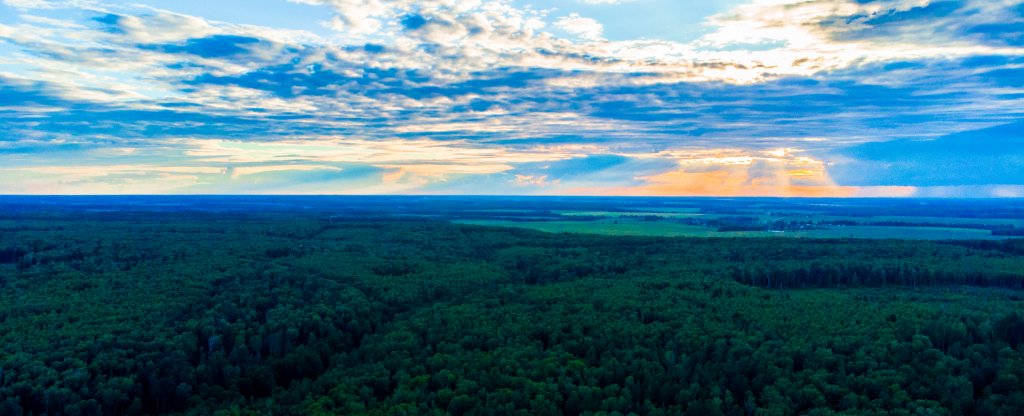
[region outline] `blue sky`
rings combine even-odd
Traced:
[[[798,0],[706,1],[633,0],[234,0],[200,1],[0,0],[0,193],[73,194],[203,193],[312,194],[510,194],[1022,197],[1024,189],[1024,0],[945,1]]]

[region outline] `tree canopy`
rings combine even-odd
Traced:
[[[102,212],[41,212],[0,217],[0,413],[4,415],[180,415],[317,414],[590,415],[667,414],[780,415],[799,414],[1024,415],[1024,321],[1021,310],[1024,258],[1021,241],[961,242],[771,239],[705,239],[595,236],[461,225],[441,221],[358,218],[296,213]]]

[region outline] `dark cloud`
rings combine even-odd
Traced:
[[[471,111],[478,112],[488,111],[496,106],[496,103],[491,101],[480,99],[473,99],[469,104],[469,108]]]
[[[368,187],[379,184],[382,175],[390,170],[367,165],[351,164],[336,164],[335,166],[310,169],[287,169],[244,174],[238,174],[238,170],[228,167],[225,171],[231,173],[212,178],[209,182],[184,189],[183,192],[196,193],[221,193],[240,194],[263,193],[307,193],[311,192],[330,193],[351,193],[361,187]]]
[[[1021,116],[1021,110],[997,103],[1021,99],[999,88],[1021,86],[1020,59],[996,55],[953,60],[905,61],[864,66],[811,77],[790,77],[749,85],[704,82],[627,85],[619,83],[582,87],[554,87],[545,82],[553,78],[566,79],[591,74],[543,69],[499,69],[471,74],[468,80],[446,82],[421,71],[354,66],[352,71],[337,72],[349,64],[338,62],[312,67],[292,63],[263,67],[235,76],[208,74],[178,81],[185,96],[212,86],[234,86],[263,91],[285,99],[329,99],[351,95],[379,99],[386,103],[394,97],[414,99],[477,97],[450,106],[421,108],[396,106],[386,113],[377,111],[373,102],[338,112],[289,112],[274,108],[248,107],[243,112],[208,111],[202,102],[178,101],[156,102],[165,109],[120,107],[68,100],[43,83],[19,86],[0,84],[7,92],[0,99],[8,105],[61,106],[67,111],[40,119],[7,118],[0,121],[10,129],[69,134],[133,137],[201,136],[262,140],[305,134],[352,134],[371,137],[428,138],[438,140],[467,140],[507,145],[556,144],[607,144],[644,145],[655,151],[675,146],[722,147],[779,146],[778,137],[871,138],[882,136],[893,138],[927,137],[947,133],[954,122],[960,129],[1005,122]],[[463,130],[391,131],[415,122],[452,120],[483,123],[491,118],[530,118],[542,113],[574,113],[596,122],[576,124],[571,132],[563,129],[535,132]],[[891,72],[900,82],[882,85],[861,83],[863,78]],[[501,108],[500,116],[483,113]],[[945,89],[949,84],[960,84],[956,89]]]
[[[1002,68],[981,72],[977,77],[993,85],[1001,87],[1024,87],[1024,69],[1018,68]]]
[[[369,95],[405,91],[426,78],[419,76],[416,71],[393,68],[385,69],[368,67],[352,69],[359,75],[342,74],[315,64],[308,66],[300,66],[293,64],[283,64],[264,67],[237,76],[206,74],[182,81],[183,85],[191,87],[200,87],[204,85],[230,85],[266,91],[280,97],[291,98],[302,96],[326,96],[337,95],[339,90]]]
[[[384,53],[387,49],[385,46],[371,43],[364,44],[362,49],[366,52],[373,54]]]
[[[892,7],[873,14],[837,15],[823,20],[819,25],[836,40],[859,40],[888,38],[892,39],[925,37],[937,41],[944,39],[973,39],[982,44],[996,46],[1024,46],[1024,34],[1021,23],[1011,21],[1019,19],[1019,6],[999,9],[1002,13],[983,13],[977,9],[977,5],[962,1],[934,1],[927,4],[905,10],[899,10]],[[864,4],[870,3],[885,7],[886,2],[860,2]]]
[[[853,161],[837,164],[829,169],[831,174],[841,185],[870,186],[887,185],[942,186],[985,185],[989,184],[1016,185],[1024,184],[1024,123],[1017,122],[994,127],[957,133],[930,140],[912,140],[908,139],[862,144],[842,151],[838,154]]]
[[[104,31],[109,33],[120,34],[125,32],[121,26],[124,18],[118,14],[108,14],[110,13],[93,18],[93,20],[101,24]]]
[[[205,58],[222,58],[240,54],[247,52],[250,45],[256,44],[260,43],[260,39],[251,37],[227,35],[215,35],[210,37],[189,39],[182,43],[174,44],[152,45],[139,45],[141,49],[156,50],[166,53],[177,54],[189,54]]]
[[[429,66],[408,70],[394,54],[402,52],[383,44],[363,43],[345,47],[282,44],[256,36],[222,34],[157,44],[126,44],[140,55],[164,54],[180,60],[166,67],[182,74],[159,79],[178,95],[118,103],[76,98],[58,82],[17,83],[0,81],[0,106],[62,110],[54,113],[0,108],[0,125],[9,137],[31,133],[35,141],[0,148],[0,153],[74,152],[109,145],[113,137],[141,148],[165,146],[164,137],[218,138],[257,142],[318,135],[457,141],[524,148],[539,145],[586,144],[645,151],[736,148],[756,151],[794,144],[818,159],[833,154],[837,146],[883,138],[889,141],[849,148],[840,154],[853,162],[833,167],[842,184],[867,185],[1021,183],[1020,161],[1023,143],[1009,132],[1021,124],[994,130],[977,128],[1021,119],[1024,75],[1022,57],[995,54],[957,58],[909,59],[863,64],[807,76],[770,77],[755,83],[650,81],[661,75],[647,71],[628,73],[522,67],[500,67],[466,73]],[[516,175],[543,176],[552,181],[630,185],[639,177],[678,168],[674,161],[609,155],[594,155],[549,163],[515,164],[513,170],[501,174],[505,180]],[[902,11],[892,10],[873,15],[841,16],[823,23],[825,29],[842,39],[898,37],[938,23],[973,17],[963,2],[944,1]],[[1020,24],[966,21],[949,27],[954,36],[969,36],[993,45],[1020,45]],[[280,102],[303,105],[278,107],[253,99],[232,109],[213,105],[210,97],[227,85],[260,92]],[[607,64],[621,61],[572,50],[540,48],[538,54],[570,63]],[[266,173],[316,183],[345,179],[335,170]],[[448,22],[412,13],[399,22],[406,31],[424,31]],[[123,33],[125,16],[110,14],[93,18],[107,33]],[[695,62],[693,66],[708,69],[748,68],[737,63]],[[36,56],[67,56],[73,52],[31,45]],[[112,50],[88,50],[98,61],[108,55],[132,53]],[[246,72],[225,71],[217,62],[248,67]],[[975,130],[969,141],[967,133],[943,136],[954,130]],[[943,162],[969,174],[938,168]],[[548,125],[546,116],[566,117]],[[825,140],[792,143],[804,137]],[[345,167],[346,176],[361,170]],[[438,46],[423,43],[421,51]]]
[[[153,139],[155,147],[161,145],[156,139],[167,137],[235,137],[250,140],[272,137],[284,137],[302,134],[336,132],[343,131],[336,128],[319,128],[315,125],[302,130],[296,130],[293,123],[315,119],[313,114],[284,113],[271,109],[249,109],[262,115],[256,116],[218,113],[207,111],[205,107],[194,103],[171,102],[161,105],[164,109],[123,107],[114,105],[72,100],[60,96],[59,91],[43,83],[14,84],[0,77],[0,107],[14,107],[0,109],[0,128],[11,138],[23,136],[23,132],[31,132],[37,136],[60,137],[61,143],[65,140],[62,135],[71,135],[82,140],[98,136],[97,145],[102,145],[114,137],[130,140],[142,138]],[[57,108],[57,113],[39,113],[23,111],[32,108],[43,110]],[[42,152],[49,146],[59,146],[42,141],[37,144]]]
[[[675,161],[667,159],[641,159],[617,155],[610,154],[606,155],[595,155],[552,162],[525,163],[517,165],[511,173],[538,177],[543,176],[549,181],[559,181],[565,183],[598,183],[615,186],[627,186],[641,183],[637,178],[643,176],[648,176],[669,171],[678,167]]]
[[[422,27],[428,23],[428,20],[424,16],[417,14],[408,14],[402,18],[400,22],[403,27],[408,30],[416,30]]]
[[[1024,46],[1024,24],[1018,22],[1016,23],[996,23],[984,24],[968,27],[963,31],[966,35],[979,37],[987,43],[1008,46]]]
[[[896,25],[923,20],[949,17],[966,8],[966,3],[962,1],[935,1],[922,6],[914,7],[907,10],[890,10],[884,13],[880,13],[874,16],[850,16],[847,21],[863,20],[862,23],[875,28],[879,28],[888,25]]]
[[[40,82],[13,82],[0,76],[0,106],[57,106],[65,104],[60,98],[46,92],[47,84]],[[20,112],[0,110],[3,113],[7,113],[1,121],[5,120],[9,117],[19,118]]]

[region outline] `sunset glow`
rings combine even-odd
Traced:
[[[0,193],[59,194],[192,193],[319,194],[383,193],[444,194],[1015,197],[1024,195],[1024,5],[1021,1],[819,0],[657,2],[653,1],[413,0],[106,1],[98,0],[4,0],[0,6],[0,161]]]

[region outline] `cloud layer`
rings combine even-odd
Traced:
[[[1019,196],[1024,180],[1020,134],[1024,100],[1024,5],[1019,1],[756,1],[704,19],[705,34],[689,43],[648,38],[619,41],[604,39],[603,22],[573,11],[531,8],[508,1],[293,0],[321,12],[320,32],[226,22],[146,6],[84,1],[5,0],[0,26],[0,193],[416,193],[856,196],[863,195]],[[639,3],[604,2],[606,7],[628,7]]]

